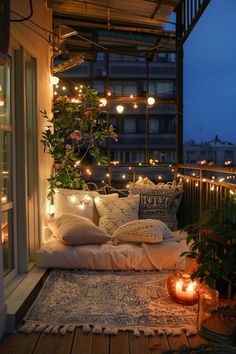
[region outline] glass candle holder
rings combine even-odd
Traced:
[[[170,295],[173,300],[174,301],[181,304],[188,305],[192,305],[198,302],[199,294],[199,282],[196,280],[192,280],[190,274],[184,273],[174,273],[169,276],[167,280],[167,288]]]

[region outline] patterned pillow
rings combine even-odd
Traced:
[[[164,223],[159,220],[147,219],[141,219],[139,220],[132,221],[121,226],[113,233],[112,238],[116,240],[123,241],[135,242],[140,243],[159,243],[165,238],[172,238],[172,233],[169,229]]]
[[[163,184],[152,185],[144,185],[130,184],[130,194],[133,195],[139,194],[140,196],[139,219],[158,219],[162,221],[173,231],[178,229],[178,224],[176,215],[182,196],[183,190],[181,185],[176,186],[175,184]]]
[[[139,205],[139,195],[135,195],[124,198],[120,198],[111,200],[107,200],[95,198],[95,204],[97,209],[100,216],[99,223],[99,227],[106,231],[108,234],[112,234],[117,228],[126,223],[130,221],[136,220],[138,219]]]

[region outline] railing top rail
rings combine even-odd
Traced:
[[[182,164],[175,164],[174,163],[173,168],[182,169],[198,170],[202,171],[226,173],[235,173],[236,175],[236,168],[225,167],[209,166],[198,165]]]

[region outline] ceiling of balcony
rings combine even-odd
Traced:
[[[145,56],[151,59],[157,51],[175,51],[175,24],[168,19],[180,0],[48,0],[48,7],[52,8],[53,12],[54,30],[56,34],[54,37],[54,57],[63,56],[76,60],[82,57],[89,60],[95,60],[97,52],[102,52],[141,56]],[[168,23],[172,30],[165,29]]]

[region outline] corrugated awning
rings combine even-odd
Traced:
[[[156,51],[171,52],[175,51],[175,23],[169,20],[170,16],[173,12],[180,0],[73,0],[48,0],[48,6],[53,9],[54,29],[56,33],[54,47],[55,56],[65,53],[69,53],[71,58],[80,55],[91,60],[95,59],[97,52],[104,52],[129,55],[144,56],[151,60]],[[170,29],[166,29],[168,24]]]

